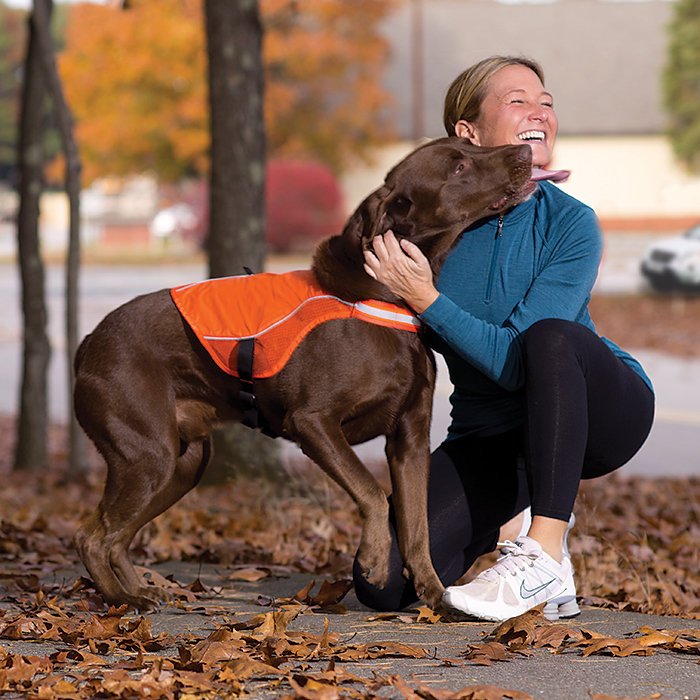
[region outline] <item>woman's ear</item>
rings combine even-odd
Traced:
[[[468,122],[464,120],[459,120],[455,125],[455,135],[461,138],[464,138],[468,140],[474,145],[479,146],[480,144],[477,131],[473,123]]]

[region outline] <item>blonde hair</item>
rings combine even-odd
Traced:
[[[544,74],[540,65],[535,61],[526,57],[506,56],[491,56],[473,65],[458,75],[447,90],[444,103],[443,121],[448,136],[454,136],[457,122],[463,120],[472,123],[478,119],[482,103],[486,94],[489,79],[501,68],[511,65],[521,65],[533,70],[544,86]]]

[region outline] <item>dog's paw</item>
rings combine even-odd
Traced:
[[[142,587],[139,590],[139,594],[156,600],[160,603],[165,602],[169,602],[173,597],[173,593],[167,589],[160,586],[151,585]]]
[[[378,588],[385,588],[389,578],[389,567],[392,539],[388,524],[388,518],[368,518],[365,522],[357,555],[357,560],[364,577],[367,582]]]
[[[432,608],[435,610],[442,600],[442,596],[445,589],[432,564],[429,557],[429,552],[425,552],[420,556],[415,556],[411,559],[408,559],[403,571],[404,577],[412,581],[416,594]]]
[[[430,608],[436,611],[440,611],[443,606],[442,597],[444,592],[444,588],[440,586],[439,591],[433,588],[424,590],[420,595],[420,596],[427,604]]]
[[[389,573],[388,559],[377,555],[364,556],[364,553],[358,553],[358,563],[365,579],[369,583],[374,586],[381,589],[385,587],[388,581]]]
[[[126,601],[131,607],[141,612],[145,612],[157,610],[163,603],[168,602],[171,598],[171,594],[163,588],[156,586],[141,586],[135,594],[129,595]]]

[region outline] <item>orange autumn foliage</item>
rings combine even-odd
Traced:
[[[87,3],[71,6],[66,32],[66,47],[58,62],[69,102],[75,116],[86,182],[103,175],[124,175],[151,169],[163,180],[173,181],[187,175],[202,175],[208,170],[208,134],[207,73],[202,0],[132,0],[127,11]],[[260,0],[264,28],[265,94],[265,117],[269,156],[312,157],[327,163],[336,171],[391,135],[388,120],[389,97],[381,86],[381,66],[387,54],[387,44],[378,31],[378,25],[398,0],[303,0]]]

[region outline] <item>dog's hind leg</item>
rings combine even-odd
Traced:
[[[206,437],[180,446],[179,438],[177,444],[178,455],[161,443],[161,454],[145,454],[127,464],[108,459],[108,475],[104,494],[96,512],[81,528],[76,536],[76,545],[83,561],[103,596],[110,602],[125,602],[138,609],[150,609],[169,596],[166,592],[156,586],[148,586],[136,572],[128,555],[129,547],[138,530],[170,507],[196,485],[210,457],[210,439]]]
[[[127,590],[138,590],[137,597],[162,601],[171,598],[165,589],[155,586],[144,586],[144,582],[136,572],[128,554],[129,547],[138,531],[181,499],[198,483],[209,461],[211,454],[211,441],[208,437],[187,443],[181,443],[181,452],[176,461],[175,472],[169,480],[161,485],[145,509],[141,511],[137,517],[131,520],[122,532],[121,536],[115,539],[111,551],[111,562],[118,579]]]

